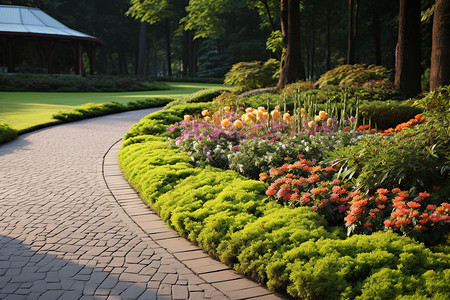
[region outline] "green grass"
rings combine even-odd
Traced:
[[[0,92],[0,122],[5,122],[15,129],[20,130],[55,121],[51,116],[61,110],[67,110],[79,105],[90,102],[97,103],[101,103],[115,101],[123,104],[131,101],[149,98],[158,97],[179,98],[202,89],[225,87],[223,85],[217,84],[167,82],[171,89],[167,90],[150,91],[106,93],[67,93],[45,92]]]

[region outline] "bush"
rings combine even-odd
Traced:
[[[365,101],[359,106],[360,120],[364,119],[366,124],[370,121],[373,129],[375,128],[383,130],[396,127],[396,125],[414,118],[414,116],[423,112],[423,110],[417,107],[412,106],[413,102],[411,100],[401,101]]]
[[[353,65],[345,65],[339,66],[333,69],[326,72],[319,78],[315,84],[321,88],[329,85],[342,86],[353,86],[351,85],[361,86],[368,81],[375,80],[388,80],[388,70],[382,66],[370,65],[369,66],[363,65],[355,64]]]
[[[70,111],[61,111],[53,115],[53,118],[59,120],[63,122],[69,122],[110,114],[132,110],[139,109],[157,107],[169,103],[173,99],[165,98],[151,98],[153,99],[139,100],[133,101],[129,103],[125,104],[121,104],[116,102],[102,103],[87,103],[76,107]]]
[[[15,74],[11,75],[0,75],[0,90],[7,91],[46,91],[69,92],[108,92],[131,91],[158,90],[169,89],[166,84],[159,82],[154,82],[148,78],[125,76],[91,76],[85,77],[70,75],[52,75],[42,74],[38,75],[30,74]]]
[[[16,138],[18,133],[17,130],[16,130],[12,128],[7,124],[2,122],[0,122],[0,144],[2,144],[15,139]]]
[[[209,102],[214,100],[217,97],[223,93],[229,91],[226,89],[219,88],[215,88],[213,89],[206,89],[198,91],[190,95],[174,101],[166,105],[166,109],[171,107],[175,105],[190,103]]]
[[[257,61],[251,62],[241,62],[233,65],[230,71],[225,75],[225,79],[224,83],[228,85],[235,85],[236,90],[241,92],[249,90],[275,86],[278,80],[273,76],[279,69],[279,62],[274,59],[270,59],[266,62]]]
[[[450,87],[445,87],[438,91],[430,93],[418,102],[426,110],[422,117],[427,121],[412,128],[407,128],[394,135],[380,136],[369,136],[352,146],[339,149],[330,155],[330,160],[337,159],[342,163],[342,176],[348,179],[353,178],[358,188],[365,190],[376,188],[381,185],[392,189],[397,184],[401,189],[414,191],[418,188],[433,191],[437,198],[447,200],[450,186],[449,176],[450,166],[449,153],[450,117],[448,113],[449,107]],[[434,191],[439,187],[439,191]]]
[[[302,299],[339,299],[370,298],[375,294],[382,299],[406,297],[431,298],[449,295],[448,282],[450,262],[449,248],[444,246],[434,251],[408,238],[389,232],[377,232],[370,236],[358,235],[346,238],[344,230],[331,226],[320,216],[307,207],[289,208],[265,199],[264,193],[267,187],[264,183],[246,179],[232,171],[223,171],[212,167],[194,168],[190,163],[189,154],[170,147],[166,138],[146,135],[144,131],[134,130],[133,137],[126,137],[119,155],[119,163],[125,176],[139,192],[144,201],[154,208],[167,223],[188,239],[200,245],[203,249],[240,272],[259,282],[267,284],[270,289],[280,291]],[[147,123],[150,117],[139,123]]]

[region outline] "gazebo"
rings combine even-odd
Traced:
[[[90,75],[94,72],[93,60],[94,60],[95,47],[104,43],[102,41],[94,37],[69,28],[56,20],[37,8],[20,6],[0,5],[0,72],[4,72],[12,73],[19,72],[58,73],[62,74],[74,72],[79,75],[84,73],[83,55],[86,53],[89,63]]]

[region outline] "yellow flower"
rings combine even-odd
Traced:
[[[230,109],[230,107],[229,106],[225,106],[224,109],[227,113]]]
[[[242,128],[243,124],[241,120],[237,120],[234,122],[234,126],[238,129]]]
[[[289,113],[285,113],[283,116],[283,121],[285,122],[289,122],[291,118],[290,114]]]
[[[320,122],[321,121],[321,117],[319,116],[315,116],[315,122]]]
[[[251,113],[247,113],[243,115],[243,120],[245,123],[253,120],[255,116]]]
[[[249,113],[253,112],[253,108],[249,107],[248,108],[247,107],[245,111],[248,113]]]
[[[184,121],[189,122],[190,120],[190,115],[184,115]]]
[[[329,119],[328,118],[328,116],[326,112],[324,111],[320,111],[319,113],[319,117],[323,120]]]
[[[224,119],[223,121],[222,119],[221,125],[222,127],[226,127],[230,125],[231,125],[231,121],[228,119]]]
[[[315,123],[314,121],[310,121],[308,124],[309,128],[313,129],[312,128],[314,127]]]
[[[266,112],[266,109],[263,107],[258,107],[258,110],[262,112]]]
[[[272,118],[276,119],[277,118],[279,117],[279,110],[273,110],[271,113]]]
[[[263,111],[257,110],[256,112],[256,116],[258,120],[262,118],[263,116]]]
[[[211,118],[209,116],[205,116],[204,119],[205,122],[210,122]]]
[[[208,116],[209,114],[208,109],[207,111],[206,109],[202,111],[202,116]]]

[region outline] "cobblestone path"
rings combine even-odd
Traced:
[[[123,211],[113,198],[106,186],[101,171],[103,155],[126,132],[130,126],[155,109],[149,109],[119,114],[51,127],[20,136],[17,140],[0,146],[0,299],[210,299],[229,299],[223,293],[199,277],[142,231]]]

